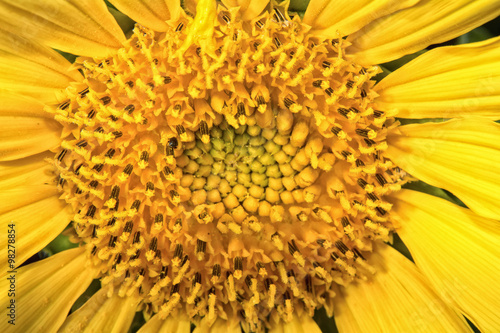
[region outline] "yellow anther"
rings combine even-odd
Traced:
[[[253,278],[252,277],[251,282],[250,289],[253,295],[251,300],[254,305],[258,304],[260,301],[260,295],[258,291],[258,283],[257,279]]]
[[[110,199],[106,201],[105,206],[109,208],[111,208],[115,207],[117,202],[116,199]]]
[[[151,289],[149,293],[149,295],[154,296],[158,295],[158,294],[162,287],[161,288],[160,284],[156,283]]]
[[[98,190],[93,188],[87,188],[88,191],[92,194],[98,198],[102,200],[104,197],[104,192],[102,190]]]
[[[239,66],[238,70],[237,81],[241,81],[240,82],[244,80],[246,75],[247,75],[246,67],[250,57],[249,53],[243,53]]]
[[[227,277],[226,282],[226,287],[228,295],[228,299],[231,301],[235,301],[236,299],[236,293],[234,281],[234,278],[232,274],[231,274]]]
[[[272,39],[267,36],[264,36],[264,40],[257,50],[252,56],[253,61],[262,59],[264,52],[265,49],[272,43]]]
[[[144,169],[148,166],[148,162],[143,160],[141,160],[137,163],[139,167],[139,168],[143,170]]]
[[[146,252],[146,260],[151,261],[155,258],[156,252],[151,250],[150,250]]]
[[[186,301],[189,304],[193,304],[195,299],[196,298],[198,294],[201,289],[202,285],[200,283],[196,283],[189,296]]]
[[[275,284],[271,284],[269,287],[268,294],[267,304],[269,308],[273,308],[275,303],[276,290],[276,286]]]
[[[167,303],[163,304],[160,309],[159,314],[162,318],[165,318],[170,315],[171,312],[176,308],[179,303],[181,299],[181,296],[177,292],[175,293],[169,297]]]
[[[277,61],[275,62],[273,71],[270,73],[271,77],[276,78],[281,72],[281,65],[283,64],[287,57],[286,53],[282,52],[281,52]]]
[[[332,278],[328,272],[320,265],[316,265],[314,269],[316,273],[317,274],[322,278],[326,280],[328,282],[329,280],[330,282]]]
[[[285,266],[283,262],[279,262],[277,265],[279,275],[281,280],[284,284],[288,284],[288,277],[287,272]]]
[[[259,74],[264,72],[266,67],[265,66],[264,64],[260,64],[256,66],[256,68],[255,72]]]
[[[279,251],[283,251],[284,245],[281,239],[281,238],[278,233],[276,233],[271,236],[272,243],[277,247]]]
[[[319,218],[328,223],[332,223],[333,221],[332,217],[325,211],[323,209],[319,208],[317,208],[316,211],[315,211]]]
[[[290,286],[291,291],[292,289],[293,296],[298,297],[299,297],[300,293],[300,290],[297,284],[297,282],[294,276],[290,276],[289,280]]]
[[[290,77],[290,73],[288,72],[281,72],[279,76],[280,78],[284,80],[288,80]]]
[[[344,233],[348,236],[351,241],[353,241],[355,237],[354,236],[353,231],[354,233],[354,229],[353,227],[349,225],[349,226],[344,227]]]
[[[216,295],[214,294],[210,294],[208,300],[208,321],[211,322],[214,320],[215,320],[216,310],[215,306],[216,304]]]
[[[184,277],[185,274],[190,267],[189,263],[188,262],[184,264],[178,272],[176,277],[173,279],[172,284],[176,285],[177,284],[181,282]]]
[[[285,301],[285,309],[286,317],[288,322],[291,322],[293,317],[293,309],[292,300],[288,299],[286,300]]]
[[[298,264],[302,267],[304,267],[305,263],[305,260],[301,253],[300,254],[297,250],[293,255],[293,256],[297,261]]]

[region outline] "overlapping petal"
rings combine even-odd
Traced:
[[[59,192],[56,186],[51,185],[47,184],[37,185],[17,186],[19,187],[4,189],[6,188],[1,189],[0,196],[0,201],[3,203],[0,207],[0,214],[4,214],[16,209],[19,209],[36,202],[53,196],[56,196]]]
[[[9,273],[2,275],[0,282],[0,288],[5,291],[9,290],[12,279],[7,279],[15,274],[15,288],[16,316],[15,328],[17,332],[55,332],[61,326],[74,302],[88,287],[97,272],[86,267],[86,255],[83,247],[62,252],[39,262],[18,269],[16,273]],[[5,292],[0,295],[0,303],[3,309],[7,308],[13,298]],[[5,332],[11,332],[12,327],[5,318],[0,323],[0,331]]]
[[[427,194],[408,190],[404,190],[394,195],[394,210],[401,218],[401,226],[398,233],[411,252],[416,264],[426,276],[443,300],[461,311],[483,332],[496,332],[500,327],[500,316],[498,310],[500,306],[500,292],[496,287],[500,273],[500,225],[497,221],[479,217],[471,211]]]
[[[352,284],[346,287],[341,287],[335,299],[335,320],[340,333],[361,333],[365,332],[382,333],[411,332],[471,332],[464,319],[444,303],[434,291],[427,285],[427,281],[417,269],[415,265],[394,249],[384,244],[379,244],[369,259],[377,271],[369,281]]]
[[[297,333],[321,333],[321,330],[316,322],[307,313],[303,313],[301,317],[298,313],[295,313],[291,322],[280,322],[270,329],[268,333],[286,333],[290,332]]]
[[[399,1],[389,0],[338,0],[334,1],[326,0],[311,0],[304,15],[303,22],[313,27],[310,34],[332,38],[332,36],[337,36],[338,31],[342,37],[357,31],[371,22],[379,18],[416,4],[419,0],[403,0]]]
[[[55,175],[53,168],[44,160],[47,158],[53,158],[54,154],[48,152],[13,161],[4,162],[0,162],[0,189],[11,189],[19,186],[34,185],[50,184],[54,183]]]
[[[53,0],[49,1],[27,0],[20,1],[14,0],[5,0],[0,2],[0,25],[10,31],[45,44],[53,48],[74,54],[89,56],[106,56],[118,49],[125,40],[125,36],[102,0]]]
[[[196,327],[193,333],[241,333],[242,331],[239,322],[236,320],[226,320],[219,318],[212,324],[210,326],[207,316],[201,320],[200,324]]]
[[[107,289],[100,289],[97,293],[92,296],[83,306],[69,316],[64,323],[59,332],[64,333],[75,332],[107,332],[114,333],[127,332],[133,320],[137,307],[139,301],[138,297],[121,297],[114,293],[110,298],[107,294]]]
[[[500,2],[495,0],[483,0],[479,1],[469,0],[423,0],[414,6],[397,12],[374,21],[348,38],[353,44],[350,52],[353,56],[353,60],[361,64],[369,65],[385,63],[407,54],[411,54],[432,44],[440,43],[461,35],[491,20],[500,14]]]
[[[376,100],[376,107],[381,110],[398,110],[398,117],[407,118],[451,118],[478,115],[495,119],[500,119],[500,38],[494,38],[487,41],[464,45],[436,48],[426,53],[390,74],[375,87],[380,96]]]
[[[59,124],[52,120],[44,118],[32,117],[22,117],[2,116],[0,113],[0,140],[2,144],[0,147],[0,161],[10,161],[41,153],[50,149],[56,148],[61,143],[61,129]]]
[[[180,0],[139,0],[135,1],[123,0],[111,0],[110,2],[119,10],[137,22],[156,31],[165,31],[168,27],[165,21],[172,19],[177,19],[181,12]]]
[[[61,141],[61,128],[60,124],[50,118],[48,113],[43,111],[44,104],[33,98],[3,91],[0,91],[0,98],[2,101],[0,108],[0,139],[3,143],[0,147],[0,161],[12,161],[41,153],[58,146]]]
[[[19,97],[8,95],[13,93],[31,96],[43,102],[52,102],[58,100],[56,95],[59,90],[67,87],[70,82],[82,80],[79,71],[70,68],[71,64],[57,52],[34,41],[25,39],[14,33],[5,30],[3,25],[0,29],[0,88],[2,100],[6,99],[6,104],[2,103],[2,109],[7,109],[16,106]],[[25,110],[36,110],[41,111],[40,102],[23,100],[22,103],[29,103],[29,107],[23,106]],[[17,108],[20,112],[23,108]]]
[[[2,272],[6,271],[7,264],[8,244],[7,230],[12,229],[7,226],[14,225],[15,232],[17,236],[15,243],[16,254],[15,265],[18,266],[42,249],[56,237],[60,234],[69,223],[73,215],[70,207],[63,201],[58,198],[59,194],[55,186],[40,185],[42,186],[19,186],[14,189],[4,189],[0,190],[0,199],[2,203],[2,208],[0,211],[0,225],[2,229],[2,237],[0,240],[0,267]]]
[[[466,118],[452,120],[441,123],[434,123],[416,124],[398,127],[401,134],[393,134],[388,137],[388,156],[399,166],[414,176],[432,185],[449,190],[465,203],[469,207],[478,214],[486,217],[500,219],[500,209],[498,203],[500,199],[500,173],[494,167],[500,165],[500,124],[480,118]]]
[[[269,3],[269,0],[221,0],[225,5],[229,7],[239,7],[242,14],[242,19],[246,20],[250,20],[261,14],[266,7]]]
[[[147,333],[151,332],[166,333],[191,333],[191,325],[190,321],[186,318],[169,316],[165,319],[161,319],[160,315],[155,315],[144,325],[139,329],[138,333]]]

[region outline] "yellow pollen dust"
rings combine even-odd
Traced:
[[[155,32],[137,24],[127,43],[116,55],[105,59],[78,58],[76,63],[85,75],[84,83],[75,83],[66,89],[67,101],[49,110],[65,128],[61,147],[52,162],[58,170],[63,197],[75,210],[74,225],[76,237],[88,250],[90,263],[102,271],[101,283],[119,296],[140,295],[144,311],[165,316],[186,313],[195,321],[205,318],[210,324],[217,318],[237,317],[248,330],[262,332],[270,320],[291,321],[294,310],[312,312],[319,307],[331,308],[334,284],[344,285],[373,273],[361,252],[370,251],[373,240],[388,240],[393,227],[384,195],[401,188],[403,173],[384,157],[387,127],[394,125],[392,116],[373,109],[372,76],[379,72],[379,68],[364,68],[344,58],[345,40],[312,38],[298,17],[290,18],[280,7],[249,22],[241,21],[238,9],[227,10],[219,5],[192,19],[187,16],[171,23],[168,32]]]

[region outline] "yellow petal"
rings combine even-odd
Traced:
[[[10,189],[18,186],[33,185],[40,185],[48,183],[53,183],[55,176],[53,167],[48,164],[45,159],[54,157],[54,153],[44,153],[17,160],[6,162],[0,162],[0,189]]]
[[[274,325],[269,331],[269,333],[321,333],[321,330],[315,321],[310,316],[305,313],[301,315],[294,315],[292,321],[287,323],[281,322]],[[333,324],[333,318],[332,320],[332,326]]]
[[[53,120],[44,118],[30,117],[2,116],[0,112],[0,141],[2,144],[0,147],[0,161],[8,161],[22,158],[40,153],[58,147],[61,141],[61,128],[59,124]]]
[[[13,229],[8,226],[13,225],[16,233],[16,239],[15,243],[16,253],[15,266],[19,266],[33,255],[41,250],[61,233],[71,220],[74,214],[69,206],[63,201],[58,199],[58,195],[53,195],[46,198],[40,199],[0,215],[0,222],[2,238],[0,240],[0,267],[1,271],[6,271],[7,266],[8,248],[8,230]],[[4,195],[13,193],[10,190],[0,191],[0,197],[8,197],[12,201],[19,199],[19,197]],[[25,195],[30,197],[30,192],[26,191]],[[22,188],[29,189],[29,187],[20,187]],[[23,192],[19,191],[18,195]]]
[[[35,185],[19,186],[14,188],[8,189],[1,189],[0,194],[0,201],[3,205],[0,205],[0,214],[4,214],[31,204],[50,197],[57,196],[59,192],[55,185],[43,185]]]
[[[17,273],[8,273],[2,276],[0,282],[0,289],[6,291],[0,294],[0,306],[5,310],[10,303],[15,298],[16,313],[15,326],[15,332],[55,332],[61,326],[74,302],[86,289],[90,284],[96,273],[85,265],[87,259],[83,248],[75,248],[57,254],[44,260],[23,267],[17,270]],[[4,318],[0,322],[0,332],[11,332],[13,326]],[[9,297],[7,291],[12,283],[8,280],[13,274],[15,278],[15,297]]]
[[[4,91],[0,91],[0,100],[2,101],[2,105],[0,107],[0,116],[12,116],[35,117],[45,118],[49,119],[53,119],[53,116],[47,112],[44,111],[45,104],[39,100],[31,97]]]
[[[99,310],[108,299],[107,295],[107,291],[104,289],[99,289],[95,294],[90,297],[79,309],[66,318],[63,324],[60,328],[58,332],[60,333],[67,332],[82,332],[89,322]]]
[[[240,11],[242,14],[242,20],[251,20],[256,17],[262,13],[269,3],[269,0],[222,0],[223,4],[228,7],[240,7]]]
[[[171,19],[176,20],[181,12],[180,0],[140,0],[136,1],[124,0],[111,0],[110,2],[119,10],[135,21],[156,31],[166,31],[168,27],[166,21]]]
[[[239,321],[235,320],[230,321],[219,318],[211,325],[207,323],[208,321],[206,316],[200,322],[198,326],[194,329],[193,333],[240,333],[242,332]]]
[[[100,289],[97,293],[92,296],[84,305],[68,317],[59,331],[60,333],[79,332],[105,332],[113,333],[128,332],[130,326],[133,320],[139,301],[138,297],[120,297],[115,293],[109,298],[105,289]]]
[[[0,32],[0,88],[2,100],[7,99],[6,104],[2,103],[2,110],[20,105],[25,104],[30,106],[29,110],[34,109],[41,111],[40,102],[24,100],[14,95],[8,96],[13,92],[19,94],[28,95],[42,101],[51,102],[56,102],[56,94],[59,90],[67,87],[70,82],[82,80],[81,74],[75,69],[70,69],[71,64],[57,52],[47,47],[20,37],[13,33],[3,30],[4,26],[1,27]],[[2,6],[0,2],[0,15]],[[16,110],[22,110],[18,106]]]
[[[500,2],[496,0],[473,1],[469,0],[423,0],[414,6],[381,18],[373,22],[348,38],[353,44],[353,48],[350,52],[353,56],[355,61],[361,64],[368,65],[384,63],[399,58],[404,55],[416,52],[432,44],[440,43],[461,35],[495,18],[500,14]]]
[[[83,1],[73,0],[53,0],[49,1],[29,0],[18,1],[14,0],[5,0],[0,2],[0,25],[9,31],[21,34],[29,39],[34,39],[53,48],[74,54],[97,57],[106,56],[118,49],[126,39],[123,33],[102,0],[87,0]]]
[[[500,173],[495,169],[500,163],[500,125],[493,122],[479,118],[454,119],[443,123],[430,123],[409,125],[399,127],[401,135],[389,135],[388,140],[389,147],[386,153],[396,164],[411,174],[427,183],[450,191],[460,199],[470,208],[478,214],[486,217],[500,219]]]
[[[477,115],[488,117],[495,120],[500,118],[500,45],[500,38],[494,38],[486,41],[470,44],[433,49],[395,71],[382,80],[376,87],[377,91],[380,95],[375,102],[378,110],[399,110],[398,117],[407,118],[450,118]]]
[[[421,0],[403,0],[399,1],[387,0],[338,0],[334,1],[326,0],[311,0],[304,15],[303,22],[308,25],[312,26],[311,34],[318,36],[322,36],[331,38],[337,35],[337,30],[343,36],[349,35],[365,26],[374,20],[415,4]]]
[[[139,329],[138,333],[190,333],[190,329],[191,325],[190,321],[186,318],[178,316],[174,317],[169,315],[166,319],[161,319],[160,315],[155,315]]]
[[[471,332],[464,319],[446,305],[430,287],[415,265],[394,249],[384,244],[380,244],[374,248],[374,253],[367,259],[378,270],[369,281],[360,281],[339,289],[339,294],[335,298],[335,319],[339,332],[345,333],[364,332],[397,333],[402,332]]]
[[[469,210],[455,205],[445,200],[422,193],[409,190],[404,190],[394,195],[394,211],[401,217],[401,226],[398,233],[411,252],[416,264],[429,280],[445,302],[457,307],[483,332],[496,332],[500,327],[500,293],[497,287],[500,274],[500,225],[497,221],[480,217]]]

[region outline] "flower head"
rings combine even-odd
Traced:
[[[462,312],[483,330],[498,328],[500,319],[494,314],[499,298],[458,270],[463,266],[481,271],[486,280],[498,277],[498,268],[486,265],[487,259],[498,263],[498,211],[499,176],[491,171],[491,164],[500,160],[499,129],[495,120],[499,97],[496,88],[478,92],[472,85],[463,87],[460,96],[473,105],[458,101],[449,81],[485,83],[486,67],[493,71],[492,80],[497,80],[500,71],[498,39],[430,51],[376,83],[381,64],[465,32],[498,15],[500,7],[489,0],[480,5],[468,0],[442,7],[430,1],[372,2],[361,7],[361,1],[342,4],[356,15],[337,10],[332,2],[312,1],[303,17],[289,11],[288,2],[199,0],[195,3],[110,1],[138,23],[125,39],[101,1],[57,2],[62,12],[44,2],[37,12],[31,1],[17,7],[4,0],[0,12],[10,10],[20,18],[37,14],[39,18],[23,32],[8,31],[5,35],[16,41],[14,48],[1,41],[7,61],[9,52],[22,58],[15,64],[47,79],[36,83],[33,78],[0,76],[5,86],[6,147],[1,150],[5,195],[14,194],[14,203],[2,211],[4,220],[19,221],[19,227],[32,241],[18,241],[25,254],[10,268],[15,268],[62,231],[70,219],[72,228],[66,231],[79,247],[19,269],[21,300],[45,287],[32,284],[55,275],[61,282],[44,301],[32,301],[32,309],[22,309],[38,319],[19,319],[21,327],[65,331],[127,329],[136,310],[148,319],[143,331],[188,332],[192,321],[200,332],[238,331],[320,330],[312,319],[315,310],[325,308],[341,330],[368,331],[375,325],[382,331],[412,330],[417,323],[425,330],[462,331],[468,327],[456,311]],[[462,208],[432,196],[400,187],[418,179],[453,192],[470,208]],[[65,319],[70,306],[96,277],[102,288],[83,306]],[[396,231],[408,244],[417,266],[386,245]],[[448,121],[401,126],[396,116],[407,118],[455,118]],[[436,16],[417,19],[414,25],[388,35],[387,30],[431,10]],[[38,213],[39,227],[28,231],[20,217]],[[71,65],[45,45],[80,55]],[[485,65],[474,66],[469,56],[480,53]],[[448,15],[457,15],[456,27],[445,29]],[[476,305],[473,297],[486,298],[485,305]],[[76,22],[85,23],[90,31],[77,27]],[[39,38],[41,45],[23,37]],[[464,255],[463,245],[474,250]],[[466,14],[460,6],[471,5]],[[440,23],[427,27],[430,19]],[[13,132],[23,127],[21,136]]]

